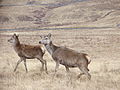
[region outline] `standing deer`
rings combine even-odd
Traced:
[[[7,41],[11,43],[12,43],[12,44],[14,48],[14,49],[20,58],[20,60],[18,60],[17,64],[14,70],[14,72],[15,72],[19,64],[23,61],[24,61],[24,65],[25,65],[26,72],[28,72],[27,66],[26,63],[26,59],[32,59],[37,58],[42,64],[41,72],[42,70],[43,72],[44,66],[45,64],[45,69],[47,74],[47,64],[45,60],[44,61],[43,56],[45,52],[45,51],[42,50],[40,45],[36,46],[29,45],[21,44],[17,35],[15,34]]]
[[[62,47],[54,45],[51,40],[51,34],[47,34],[49,35],[39,36],[41,37],[41,41],[39,41],[40,44],[44,44],[44,46],[45,46],[47,50],[50,54],[56,63],[55,72],[58,70],[59,66],[59,64],[61,64],[65,66],[67,72],[69,72],[69,68],[76,67],[78,67],[82,72],[83,73],[79,74],[79,77],[84,74],[88,76],[88,79],[91,79],[91,75],[88,73],[89,69],[88,68],[88,64],[89,64],[91,60],[88,61],[88,55],[84,53],[79,53],[75,51],[65,47]]]

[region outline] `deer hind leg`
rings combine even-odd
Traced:
[[[45,70],[44,69],[44,65],[45,65],[45,69],[46,73],[48,73],[47,70],[47,62],[45,60],[38,58],[37,58],[41,63],[42,64],[41,71]]]
[[[68,66],[65,66],[67,73],[71,72],[70,71]]]
[[[26,72],[27,74],[28,71],[26,63],[26,59],[24,59],[24,64]]]
[[[83,75],[85,74],[83,73],[81,73],[76,77],[79,78]]]
[[[14,70],[14,73],[16,71],[18,66],[23,60],[24,59],[20,59],[20,61],[19,59]]]
[[[87,75],[88,79],[90,80],[91,79],[91,75],[88,73],[88,69],[85,67],[79,67],[79,68],[82,72],[79,76],[83,75],[83,74]]]
[[[59,61],[56,61],[55,72],[56,73],[59,67],[59,63],[60,65]]]

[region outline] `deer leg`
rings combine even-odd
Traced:
[[[59,63],[60,62],[56,61],[55,71],[56,73],[59,67]]]
[[[28,71],[26,63],[26,59],[24,59],[24,64],[26,72],[27,74]]]
[[[85,74],[83,73],[81,73],[76,77],[79,78],[83,75]]]
[[[43,60],[42,58],[43,63],[44,61],[45,66],[45,70],[48,75],[47,68],[47,64],[46,60]]]
[[[42,61],[43,60],[37,59],[41,62],[42,66],[40,70],[43,71],[44,69],[44,62]]]
[[[45,70],[44,69],[44,63],[45,65],[45,69],[46,73],[48,73],[47,70],[47,62],[45,60],[41,59],[38,58],[38,59],[42,64],[41,71]]]
[[[48,75],[47,67],[47,63],[44,59],[45,65],[45,70]]]
[[[88,79],[90,80],[91,79],[91,75],[88,73],[88,69],[85,67],[79,67],[82,72],[86,75],[87,75]]]
[[[23,60],[21,59],[19,60],[18,60],[17,64],[14,70],[14,72],[15,72],[18,66]]]
[[[69,73],[70,71],[68,66],[65,66],[67,72]]]
[[[54,79],[54,78],[56,75],[56,73],[59,67],[59,63],[60,62],[56,61],[55,71],[52,79]]]

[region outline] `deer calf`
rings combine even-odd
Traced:
[[[26,63],[26,59],[32,59],[37,58],[42,64],[41,72],[42,70],[43,72],[44,66],[45,64],[45,70],[47,74],[47,64],[45,60],[44,61],[43,56],[45,52],[45,51],[42,50],[40,45],[36,46],[38,45],[34,46],[30,45],[21,44],[17,35],[15,34],[7,41],[11,43],[12,43],[12,44],[14,48],[14,49],[20,58],[20,60],[18,60],[17,64],[14,70],[14,72],[15,72],[19,64],[23,61],[24,61],[24,65],[25,65],[26,72],[28,72],[27,66]]]
[[[75,51],[65,47],[62,47],[54,45],[51,40],[51,34],[46,35],[42,36],[41,37],[41,41],[39,41],[40,44],[44,44],[44,45],[49,53],[50,53],[52,57],[56,63],[55,72],[56,72],[59,66],[59,64],[61,64],[65,66],[67,72],[68,70],[69,72],[69,68],[76,67],[78,67],[82,72],[83,73],[79,74],[79,77],[84,74],[88,76],[88,79],[91,79],[91,75],[88,73],[89,69],[88,68],[88,64],[89,64],[91,60],[88,60],[88,55],[84,53],[79,53]]]

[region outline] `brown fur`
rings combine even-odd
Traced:
[[[44,53],[41,48],[41,46],[34,46],[22,44],[21,44],[19,45],[18,45],[15,47],[17,51],[18,55],[18,56],[23,57],[25,57],[31,59],[37,58],[37,55],[39,58],[39,56],[43,57]]]
[[[86,58],[86,54],[82,53],[79,53],[67,48],[62,48],[64,47],[60,48],[62,47],[58,48],[57,51],[56,49],[52,56],[54,60],[59,60],[60,64],[62,64],[69,67],[74,67],[79,65],[77,64],[83,65],[87,67],[88,63],[88,60]]]
[[[68,68],[77,67],[81,68],[85,67],[89,72],[88,65],[90,63],[87,58],[86,56],[88,55],[84,53],[79,53],[75,51],[65,47],[58,47],[54,52],[52,55],[53,59],[57,62],[58,62]]]
[[[29,45],[21,44],[17,35],[15,34],[14,34],[11,39],[7,40],[12,43],[13,43],[13,45],[14,49],[20,58],[20,59],[17,63],[16,67],[15,68],[14,70],[15,72],[19,64],[23,61],[24,61],[24,66],[25,64],[26,73],[28,71],[27,68],[26,63],[26,59],[32,59],[36,58],[42,63],[42,67],[41,70],[45,69],[44,68],[44,63],[45,65],[46,73],[47,71],[46,61],[44,59],[43,61],[43,56],[45,52],[43,52],[40,45],[32,46],[34,45]]]
[[[75,51],[68,48],[64,47],[55,46],[50,39],[51,38],[51,34],[49,34],[45,36],[41,36],[42,40],[41,39],[40,43],[44,44],[49,53],[51,54],[53,59],[54,59],[56,63],[56,67],[55,70],[56,72],[59,66],[59,64],[61,64],[65,66],[66,67],[66,71],[69,71],[69,68],[76,67],[78,67],[83,73],[87,75],[90,80],[91,76],[88,72],[89,71],[88,67],[88,63],[89,65],[90,61],[88,61],[88,55],[84,53],[79,53]]]

